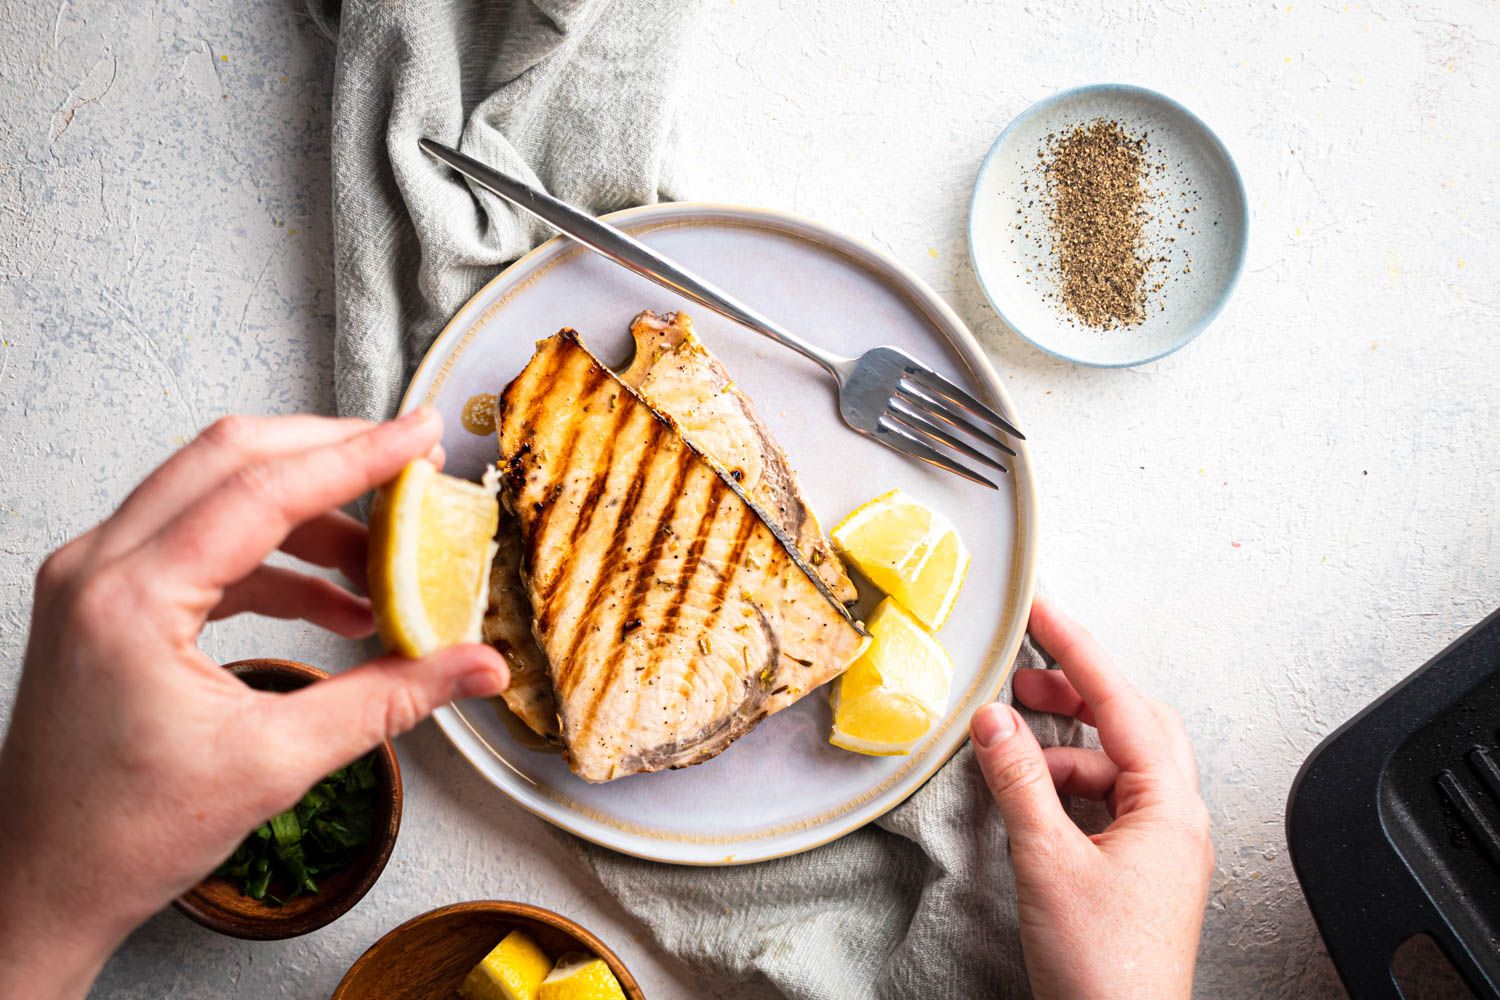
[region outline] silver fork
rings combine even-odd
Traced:
[[[902,453],[954,473],[970,481],[998,490],[997,484],[954,458],[950,452],[1003,473],[1009,469],[980,445],[1015,457],[1016,452],[996,435],[998,431],[1024,441],[1024,435],[1005,418],[971,394],[896,347],[875,347],[856,359],[834,355],[802,339],[619,230],[562,201],[441,144],[421,138],[420,148],[478,185],[534,215],[586,247],[813,360],[833,375],[839,387],[839,411],[850,428]]]

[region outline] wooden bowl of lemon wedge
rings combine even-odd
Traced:
[[[349,969],[332,995],[332,1000],[369,1000],[394,997],[460,997],[464,1000],[501,1000],[512,996],[535,1000],[644,1000],[644,993],[618,956],[588,930],[560,914],[528,904],[502,901],[478,901],[449,905],[415,917],[391,931],[369,948]]]

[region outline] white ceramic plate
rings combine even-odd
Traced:
[[[966,585],[942,637],[957,666],[949,713],[910,756],[871,759],[829,746],[829,710],[822,690],[766,721],[715,759],[694,767],[590,785],[573,776],[559,756],[527,749],[504,711],[485,699],[455,703],[436,712],[437,722],[461,752],[499,789],[534,814],[596,843],[639,857],[688,864],[733,864],[783,856],[822,844],[879,817],[915,791],[962,744],[971,712],[998,693],[1019,645],[1033,590],[1037,525],[1034,474],[1024,445],[998,494],[914,462],[847,430],[837,414],[834,388],[819,369],[791,353],[571,243],[555,238],[504,271],[461,309],[436,341],[409,387],[402,409],[429,401],[445,415],[448,472],[475,479],[496,457],[495,440],[465,432],[458,417],[470,396],[500,391],[529,359],[536,341],[570,325],[608,362],[628,357],[628,323],[640,309],[689,311],[702,338],[751,397],[786,451],[826,529],[860,503],[897,485],[953,517],[975,556]],[[985,396],[1025,429],[971,333],[939,298],[890,257],[802,219],[745,208],[677,203],[627,210],[608,217],[616,224],[818,343],[848,355],[885,342],[904,348]]]
[[[1160,93],[1128,85],[1102,84],[1060,92],[1031,106],[1000,134],[982,165],[973,190],[969,221],[970,256],[983,291],[1008,325],[1030,343],[1055,356],[1088,366],[1121,367],[1149,363],[1185,346],[1209,325],[1229,299],[1242,269],[1247,247],[1248,205],[1242,181],[1225,146],[1195,114]],[[1164,273],[1169,279],[1142,325],[1101,331],[1073,321],[1055,298],[1056,286],[1046,271],[1046,236],[1039,212],[1027,206],[1037,198],[1038,152],[1049,134],[1058,134],[1099,117],[1119,121],[1131,134],[1146,134],[1153,156],[1169,166],[1166,175],[1151,182],[1164,188],[1164,199],[1174,207],[1196,205],[1192,214],[1157,213],[1146,229],[1153,245],[1169,247]],[[1018,208],[1032,212],[1025,234],[1016,231]]]

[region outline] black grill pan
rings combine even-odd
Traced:
[[[1498,610],[1324,740],[1300,769],[1288,799],[1286,829],[1292,863],[1311,910],[1343,983],[1354,998],[1401,998],[1390,964],[1399,945],[1422,932],[1433,937],[1477,997],[1500,999],[1500,614]]]

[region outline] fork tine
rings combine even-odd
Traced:
[[[906,374],[914,381],[928,390],[973,413],[992,425],[1021,440],[1025,440],[1025,436],[1012,424],[991,408],[961,388],[937,373],[913,361],[905,366]]]
[[[918,413],[902,400],[898,398],[891,398],[890,407],[898,421],[932,438],[965,456],[1004,473],[1008,472],[1006,466],[943,429]]]
[[[883,415],[879,419],[877,433],[881,441],[896,450],[954,473],[965,479],[998,491],[999,485],[975,473],[956,461],[924,443]]]
[[[1014,457],[1016,453],[1012,448],[985,429],[962,417],[962,413],[955,413],[950,406],[934,393],[903,381],[898,387],[898,391],[904,393],[917,403],[925,404],[926,417],[938,419]]]

